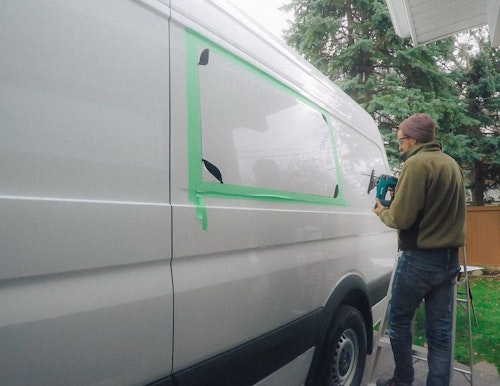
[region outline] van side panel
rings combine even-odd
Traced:
[[[372,213],[373,197],[366,192],[372,168],[379,174],[389,172],[380,135],[371,117],[316,70],[261,31],[251,29],[237,16],[225,11],[225,0],[55,0],[39,5],[27,0],[4,0],[0,14],[0,290],[0,385],[81,385],[196,384],[202,379],[217,384],[304,384],[315,368],[323,343],[322,338],[335,316],[336,307],[344,302],[359,307],[370,334],[371,311],[382,301],[396,252],[396,233],[385,228]]]
[[[170,374],[172,355],[172,284],[170,268],[169,143],[169,78],[168,7],[158,2],[77,0],[53,1],[35,5],[31,0],[2,1],[0,22],[0,195],[0,385],[134,384],[153,381]]]
[[[387,163],[380,138],[373,135],[374,123],[352,115],[351,127],[330,108],[304,93],[273,66],[276,55],[271,51],[257,61],[252,55],[263,47],[250,44],[253,38],[244,27],[205,3],[196,6],[203,19],[193,17],[190,12],[192,1],[173,2],[171,29],[172,109],[172,167],[173,253],[172,267],[175,291],[174,372],[181,380],[197,374],[229,376],[237,359],[253,353],[253,344],[261,339],[276,339],[293,330],[303,321],[321,314],[336,286],[348,275],[358,276],[373,290],[388,283],[377,281],[391,270],[395,254],[395,233],[387,231],[370,210],[374,199],[366,193],[371,169],[387,174]],[[333,161],[327,170],[329,181],[317,189],[306,183],[290,186],[290,181],[297,180],[297,174],[278,160],[273,169],[271,161],[257,171],[251,163],[251,157],[264,151],[249,141],[265,132],[272,144],[289,144],[288,139],[281,136],[292,132],[288,120],[276,121],[276,132],[271,131],[270,117],[253,105],[237,105],[238,101],[268,99],[256,90],[257,81],[265,81],[274,97],[272,104],[285,109],[304,103],[319,115],[321,121],[332,133],[330,156]],[[226,56],[228,61],[221,67],[220,79],[211,83],[204,77],[211,63],[222,62]],[[276,357],[279,346],[270,347],[258,357],[264,367]],[[302,181],[322,182],[321,170],[310,168]],[[220,92],[218,88],[233,70],[238,73],[227,93]],[[237,147],[242,124],[230,126],[236,122],[248,123],[246,146]],[[203,165],[202,158],[214,163],[222,177],[223,184]],[[204,110],[204,97],[209,94],[215,106]],[[311,339],[309,347],[302,347],[297,357],[314,348],[315,340]],[[218,364],[225,360],[230,365],[223,375]],[[232,35],[219,35],[217,27],[234,31]],[[363,118],[365,113],[352,107],[346,98],[347,113],[351,108]],[[339,94],[334,106],[342,106],[345,96]],[[192,183],[193,168],[201,182],[197,185]],[[289,62],[290,72],[298,71],[293,62]],[[249,43],[237,46],[231,43],[240,40]],[[307,123],[303,128],[305,133],[312,133]],[[306,379],[302,377],[294,378],[298,385]],[[193,35],[196,47],[197,51],[192,55]],[[367,122],[370,126],[357,130],[358,126]],[[382,298],[374,296],[372,306]],[[341,189],[335,197],[335,184]],[[192,130],[192,125],[199,125],[200,130]],[[350,138],[359,142],[354,148]],[[238,151],[252,149],[251,154]],[[345,133],[339,139],[337,131]],[[293,154],[287,146],[287,155]],[[260,170],[262,180],[257,179]]]

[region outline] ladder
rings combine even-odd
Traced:
[[[473,357],[472,336],[471,311],[474,312],[474,316],[477,325],[477,321],[472,303],[472,296],[470,288],[465,247],[462,247],[462,251],[461,256],[462,260],[460,276],[464,277],[457,281],[454,290],[455,300],[453,310],[452,341],[452,350],[453,356],[455,351],[455,343],[456,325],[457,309],[459,305],[465,311],[467,320],[468,344],[469,361],[467,369],[455,367],[453,357],[451,363],[450,385],[452,384],[454,371],[461,373],[472,386],[473,386]],[[392,284],[398,260],[397,258],[395,264],[390,281],[387,296],[387,303],[385,312],[380,322],[378,332],[374,332],[376,344],[373,361],[369,373],[369,381],[368,386],[375,385],[375,373],[380,358],[381,350],[385,348],[391,349],[390,341],[387,335],[387,322],[389,305],[392,294]],[[412,355],[415,361],[427,361],[427,348],[413,344],[412,349]],[[464,286],[464,292],[458,292],[457,288],[459,284]],[[415,317],[413,323],[413,329],[414,331]]]

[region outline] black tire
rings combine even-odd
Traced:
[[[363,375],[367,352],[367,340],[366,331],[362,315],[356,308],[346,305],[341,305],[335,315],[333,322],[327,335],[320,360],[316,385],[323,386],[351,386],[360,385]]]

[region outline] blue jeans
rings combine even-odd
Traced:
[[[452,352],[452,336],[454,297],[454,290],[457,275],[460,270],[457,249],[435,249],[431,250],[418,250],[404,251],[399,259],[393,281],[388,323],[390,327],[389,334],[395,362],[394,377],[398,385],[411,385],[414,378],[414,372],[412,358],[412,339],[411,326],[414,315],[421,302],[425,299],[425,329],[428,347],[428,363],[429,371],[427,379],[427,386],[440,386],[449,385],[451,368]]]

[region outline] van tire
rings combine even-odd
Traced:
[[[323,386],[352,385],[360,385],[363,375],[367,352],[367,340],[366,331],[362,315],[356,308],[346,305],[341,305],[335,315],[326,339],[319,365],[317,381],[315,384]]]

